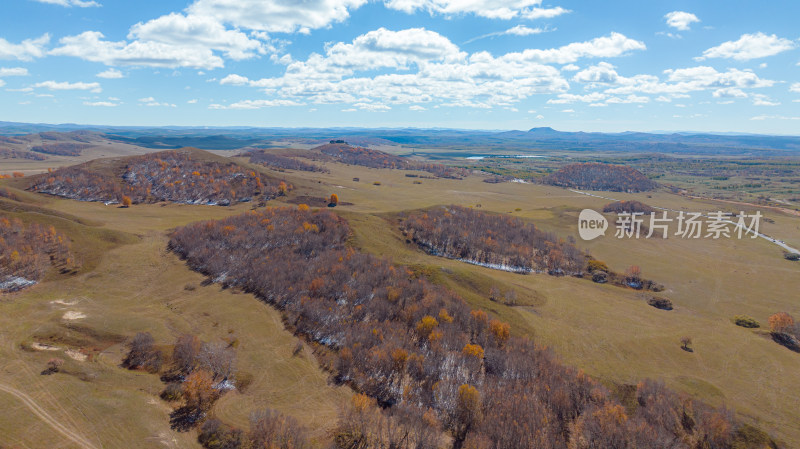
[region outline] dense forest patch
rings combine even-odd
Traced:
[[[510,327],[479,310],[471,310],[457,295],[385,260],[355,251],[344,244],[350,232],[346,222],[328,210],[313,211],[302,205],[297,208],[269,208],[217,221],[199,222],[176,230],[170,241],[170,248],[184,258],[189,266],[221,284],[251,292],[283,311],[285,322],[299,334],[329,351],[318,351],[322,364],[331,370],[338,381],[350,384],[358,393],[333,432],[333,445],[338,448],[370,448],[387,447],[424,449],[441,447],[441,431],[449,432],[453,448],[614,448],[669,447],[688,448],[733,448],[739,426],[726,410],[715,410],[687,396],[680,395],[655,382],[642,382],[636,389],[636,403],[626,410],[603,386],[580,371],[564,366],[547,350],[529,339],[512,335]],[[203,426],[203,443],[225,441],[233,448],[243,447],[242,432],[225,426],[213,419]]]
[[[636,213],[640,213],[649,214],[656,211],[655,209],[639,201],[632,200],[630,201],[619,201],[608,204],[604,206],[603,212],[608,213],[627,213],[631,214]]]
[[[29,152],[19,151],[6,148],[0,148],[0,158],[5,159],[24,159],[41,161],[46,159],[44,155]]]
[[[659,186],[636,169],[624,166],[599,163],[579,163],[566,166],[542,179],[545,184],[582,189],[625,192],[638,192],[654,190]]]
[[[33,191],[86,201],[119,202],[125,203],[125,196],[133,203],[147,203],[166,201],[192,204],[223,205],[259,200],[265,201],[286,193],[290,187],[285,183],[232,163],[226,163],[199,159],[189,152],[177,151],[168,151],[129,158],[120,176],[94,170],[87,164],[60,169],[41,177],[29,188]]]
[[[0,291],[14,291],[32,285],[43,278],[46,272],[51,266],[64,270],[76,268],[75,258],[71,251],[69,238],[60,233],[52,226],[44,226],[37,224],[25,224],[17,219],[10,219],[0,214]]]
[[[547,272],[551,274],[579,274],[585,266],[585,255],[572,244],[559,239],[553,234],[538,230],[533,224],[525,222],[515,217],[484,213],[459,206],[438,207],[426,212],[409,214],[403,221],[400,227],[406,236],[432,254],[511,271],[522,272]]]

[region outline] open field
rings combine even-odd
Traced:
[[[486,309],[512,324],[512,331],[530,334],[569,364],[579,367],[609,384],[634,384],[645,378],[663,379],[670,387],[690,393],[717,406],[724,405],[770,432],[789,447],[800,446],[797,405],[800,391],[795,375],[800,369],[800,355],[774,343],[762,332],[736,327],[730,319],[744,313],[766,325],[767,316],[780,310],[799,315],[796,292],[800,290],[800,264],[783,260],[781,249],[761,239],[685,240],[617,240],[611,228],[606,237],[577,244],[616,271],[639,264],[645,277],[667,286],[662,294],[676,305],[672,312],[650,308],[635,290],[596,284],[584,279],[507,273],[431,256],[404,240],[397,227],[398,213],[452,203],[517,216],[564,237],[577,237],[577,214],[584,208],[602,210],[605,200],[579,195],[560,188],[522,183],[487,184],[480,175],[458,180],[405,177],[409,172],[325,163],[331,173],[278,172],[296,188],[287,199],[303,195],[324,198],[335,192],[344,204],[335,209],[354,228],[350,244],[411,267],[458,292],[472,306]],[[157,397],[163,386],[156,376],[119,369],[124,339],[140,331],[150,331],[158,343],[171,343],[180,333],[193,332],[205,340],[238,338],[238,369],[254,376],[254,383],[243,393],[227,393],[215,407],[215,413],[226,422],[246,427],[249,411],[267,406],[291,415],[316,430],[315,437],[322,439],[350,390],[331,386],[307,347],[298,357],[291,354],[298,340],[284,329],[279,314],[250,296],[201,285],[203,279],[165,249],[169,230],[196,220],[220,218],[250,210],[247,203],[233,208],[168,204],[136,205],[127,209],[36,195],[25,195],[26,206],[2,199],[2,208],[24,220],[51,222],[72,237],[85,265],[76,276],[53,274],[41,284],[0,300],[0,357],[7,362],[0,372],[0,383],[27,394],[54,419],[99,447],[199,447],[193,434],[169,430],[169,406]],[[77,447],[17,399],[0,390],[6,408],[0,414],[1,443],[21,447]],[[618,199],[635,199],[654,206],[691,211],[739,211],[736,207],[659,191],[647,194],[607,194]],[[765,209],[761,231],[800,248],[800,217]],[[487,299],[491,286],[516,290],[521,305],[512,308]],[[40,377],[39,373],[53,355],[67,360],[63,373]],[[64,348],[89,349],[92,359],[80,363],[63,354]],[[679,340],[684,335],[692,336],[694,352],[681,351]],[[53,344],[59,351],[23,350],[33,343]],[[86,317],[65,321],[66,312],[78,312]],[[21,186],[25,180],[10,180],[5,185]],[[251,166],[265,173],[275,173],[263,167]]]

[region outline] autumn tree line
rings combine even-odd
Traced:
[[[30,150],[34,152],[53,155],[66,156],[80,156],[82,151],[93,146],[92,144],[65,142],[58,143],[52,143],[32,146]]]
[[[585,255],[572,243],[559,238],[554,234],[538,230],[534,224],[527,223],[515,217],[487,213],[459,206],[452,205],[445,207],[438,207],[428,211],[408,214],[401,222],[401,229],[405,236],[433,254],[519,272],[546,272],[552,274],[580,274],[585,267]]]
[[[311,172],[321,172],[326,173],[330,171],[323,167],[313,164],[301,161],[295,158],[268,153],[263,150],[255,150],[244,154],[249,158],[249,163],[259,164],[268,167],[281,170],[291,170]]]
[[[566,449],[613,448],[732,448],[740,428],[726,409],[715,410],[687,396],[677,394],[658,383],[644,382],[637,387],[635,404],[625,407],[603,386],[579,370],[562,365],[549,350],[526,337],[512,335],[510,326],[480,310],[472,310],[454,293],[384,259],[356,251],[344,244],[350,232],[347,222],[328,210],[313,211],[303,205],[297,208],[271,208],[215,221],[198,222],[179,229],[172,236],[169,245],[189,266],[221,284],[251,292],[281,311],[288,327],[317,347],[321,364],[340,382],[350,385],[357,393],[331,436],[336,448],[378,448],[421,449],[441,447],[487,449],[561,448]],[[245,432],[212,420],[209,429],[201,428],[201,439],[229,442],[206,447],[248,447],[240,437]],[[288,443],[280,447],[306,447]]]
[[[286,193],[291,187],[283,182],[232,163],[223,163],[198,159],[190,153],[183,151],[168,151],[129,158],[121,177],[94,170],[87,164],[60,169],[39,177],[30,189],[34,191],[85,201],[148,203],[167,201],[192,204],[225,205],[251,201],[266,201]]]
[[[15,289],[28,284],[24,283],[8,282],[13,278],[21,278],[28,281],[37,281],[42,279],[50,266],[65,270],[77,268],[75,257],[71,251],[69,239],[52,226],[45,226],[35,223],[27,224],[18,219],[0,216],[0,284],[9,289]]]
[[[546,184],[564,187],[580,189],[625,192],[640,192],[653,190],[658,188],[658,184],[634,168],[618,165],[599,163],[576,163],[568,165],[553,173],[543,178],[542,182]]]
[[[393,155],[382,151],[359,147],[354,147],[344,143],[329,143],[314,149],[332,157],[340,162],[351,165],[356,165],[374,168],[416,170],[426,171],[438,177],[458,179],[467,175],[467,171],[461,168],[448,166],[440,164],[426,163],[413,161],[403,157]]]

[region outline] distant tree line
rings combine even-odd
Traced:
[[[733,447],[739,427],[728,411],[714,409],[651,381],[638,385],[634,405],[625,409],[602,385],[580,371],[562,365],[550,352],[530,339],[512,335],[510,326],[479,310],[472,310],[456,294],[386,260],[356,251],[345,244],[350,232],[347,223],[329,210],[312,211],[303,204],[297,208],[270,208],[220,220],[195,223],[176,230],[168,246],[185,260],[189,266],[221,284],[251,292],[282,311],[286,325],[318,347],[320,360],[339,382],[348,383],[357,393],[332,435],[335,448],[379,448],[422,449],[442,447],[445,431],[453,448],[519,449],[660,448],[700,449]],[[207,447],[250,448],[242,432],[212,419],[201,426],[201,439]],[[276,446],[287,427],[272,419],[258,420],[273,431],[265,447],[305,447],[301,441]],[[250,433],[263,426],[251,423]]]
[[[224,163],[198,159],[189,153],[180,151],[167,151],[129,158],[121,176],[117,176],[97,170],[86,164],[60,169],[39,177],[30,189],[37,192],[86,201],[122,202],[124,197],[130,198],[133,203],[149,203],[164,201],[194,204],[225,205],[258,200],[265,201],[284,194],[291,188],[286,183],[232,163]]]
[[[577,163],[568,165],[553,173],[543,178],[543,183],[557,186],[581,189],[626,192],[640,192],[654,190],[659,185],[637,170],[626,166],[597,163]]]
[[[44,144],[31,147],[31,151],[39,153],[64,156],[79,156],[83,150],[91,147],[94,145],[81,143],[61,142],[63,143]]]
[[[323,167],[298,160],[294,158],[269,153],[262,150],[255,150],[245,154],[249,158],[249,162],[262,165],[273,168],[312,172],[329,172],[329,170]]]
[[[320,152],[333,157],[346,164],[375,168],[417,170],[425,171],[433,174],[438,177],[456,179],[466,176],[467,171],[457,167],[452,167],[438,164],[418,162],[377,150],[360,147],[355,147],[342,143],[331,143],[315,148]]]
[[[0,148],[0,158],[5,159],[23,159],[41,161],[46,159],[44,155],[29,152],[19,151],[6,148]]]

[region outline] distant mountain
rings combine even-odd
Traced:
[[[800,136],[782,136],[724,133],[697,133],[683,132],[661,133],[626,132],[621,133],[565,132],[548,127],[539,127],[524,131],[498,131],[451,129],[389,128],[268,128],[246,127],[121,127],[63,124],[59,125],[0,122],[0,134],[9,136],[45,132],[91,131],[104,134],[109,139],[146,147],[163,149],[190,146],[206,149],[234,149],[252,145],[266,146],[278,141],[324,142],[330,139],[341,139],[363,146],[396,144],[410,147],[439,148],[488,152],[506,150],[518,152],[555,150],[630,153],[729,155],[764,157],[775,157],[800,154]]]

